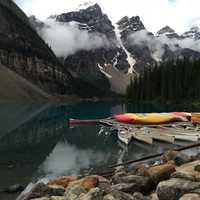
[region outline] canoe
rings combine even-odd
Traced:
[[[191,118],[191,114],[190,113],[180,112],[174,112],[172,113],[142,113],[144,114],[136,113],[128,113],[117,115],[115,115],[111,118],[114,119],[116,121],[124,123],[137,124],[149,125],[154,124],[152,125],[159,124],[164,124],[172,122],[184,122],[188,121],[189,117]]]
[[[149,136],[156,140],[164,142],[171,143],[173,144],[175,141],[175,137],[173,136],[168,135],[157,132],[159,131],[155,132],[155,130],[152,130],[152,132],[148,133]]]
[[[191,135],[187,135],[173,134],[167,134],[167,135],[176,137],[175,138],[175,140],[179,140],[188,141],[196,142],[200,139],[199,138],[198,136]]]
[[[95,124],[99,123],[99,120],[98,119],[94,120],[85,120],[73,119],[69,119],[69,124],[72,125],[76,125],[91,124]]]
[[[153,138],[149,136],[145,135],[147,134],[138,133],[134,133],[133,131],[132,135],[133,139],[134,139],[141,142],[148,144],[153,144]]]
[[[192,117],[191,121],[194,123],[200,124],[200,113],[192,113]]]

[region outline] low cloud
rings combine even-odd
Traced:
[[[55,54],[59,57],[66,57],[70,55],[75,53],[80,50],[90,50],[98,48],[105,46],[109,47],[109,43],[105,36],[95,33],[90,33],[86,30],[80,30],[78,24],[74,22],[66,23],[59,23],[52,20],[47,20],[44,27],[43,28],[38,30],[39,35],[44,39],[47,44],[51,47]]]
[[[147,46],[151,53],[153,59],[157,61],[161,61],[162,57],[164,53],[164,47],[160,40],[152,35],[150,35],[146,30],[142,30],[134,33],[129,36],[129,39],[132,45],[139,45],[143,46],[143,45]]]
[[[167,45],[170,49],[171,51],[175,51],[181,48],[187,48],[195,51],[200,52],[200,40],[196,40],[192,38],[186,38],[182,39],[172,38],[171,39],[166,36],[167,35],[162,35],[158,37],[153,36],[155,35],[150,35],[146,30],[142,30],[134,33],[129,36],[129,39],[132,45],[140,45],[147,46],[151,53],[153,59],[157,61],[161,61],[162,59],[162,57],[165,52],[165,46]]]

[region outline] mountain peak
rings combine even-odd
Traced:
[[[158,31],[156,35],[159,36],[165,35],[166,36],[169,38],[179,38],[179,36],[175,31],[175,30],[168,26],[166,26],[164,27]]]
[[[183,32],[182,38],[188,38],[196,40],[200,40],[200,30],[198,26],[195,26],[191,27],[189,31],[186,31],[184,34]]]
[[[82,23],[86,23],[90,21],[104,17],[104,15],[101,8],[98,4],[85,3],[84,6],[80,7],[82,8],[71,12],[65,13],[62,14],[57,16],[56,20],[62,22],[71,22],[73,17],[73,20]]]
[[[122,38],[126,38],[131,34],[135,32],[140,31],[145,29],[145,27],[141,20],[139,16],[135,16],[130,18],[126,16],[124,17],[119,21],[117,23],[121,33]]]
[[[89,7],[95,7],[99,5],[91,1],[87,1],[89,2],[85,2],[81,4],[80,4],[76,10],[77,11],[84,10],[88,8]]]
[[[130,18],[126,16],[124,17],[117,23],[119,26],[121,30],[128,29],[131,31],[139,31],[145,29],[144,25],[143,25],[142,21],[141,21],[139,16],[135,16]]]
[[[89,2],[84,4],[84,9],[79,10],[61,14],[56,17],[56,21],[61,22],[68,23],[74,21],[72,22],[77,22],[78,25],[79,23],[79,28],[83,30],[84,29],[88,31],[89,32],[94,32],[106,35],[108,38],[113,37],[114,34],[115,36],[114,29],[114,28],[111,22],[106,14],[104,14],[100,6],[96,3],[94,4]]]
[[[166,26],[164,27],[157,32],[158,35],[163,35],[164,34],[165,35],[169,33],[169,34],[174,33],[175,33],[174,29],[170,28],[172,27]]]

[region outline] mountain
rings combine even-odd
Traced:
[[[84,3],[80,8],[74,11],[50,17],[51,23],[44,24],[36,19],[31,23],[37,30],[39,34],[42,32],[41,37],[48,43],[52,44],[52,48],[55,52],[59,49],[57,55],[64,65],[64,72],[70,72],[72,76],[76,81],[76,86],[81,91],[83,96],[109,96],[115,94],[124,94],[131,81],[140,74],[143,74],[145,69],[151,67],[156,63],[166,62],[170,60],[182,59],[185,57],[192,59],[200,58],[200,50],[195,42],[199,42],[200,34],[198,29],[194,27],[188,31],[181,35],[177,34],[173,29],[168,26],[163,27],[155,35],[146,29],[139,16],[129,17],[125,16],[115,24],[111,21],[98,4]],[[48,31],[49,27],[54,28],[56,27],[54,37],[59,32],[66,32],[67,37],[60,38],[62,48],[55,46],[51,42],[52,38],[48,38]],[[60,56],[60,49],[70,50]],[[66,47],[62,46],[65,41]],[[63,27],[59,31],[58,27]],[[72,45],[70,41],[74,41]]]
[[[189,31],[187,31],[180,36],[184,39],[187,38],[188,38],[196,40],[200,40],[200,32],[199,27],[195,26],[193,27],[191,27]]]
[[[0,0],[0,23],[1,27],[0,32],[0,60],[1,76],[7,76],[11,79],[0,79],[0,85],[1,97],[6,97],[1,99],[1,101],[20,99],[16,90],[13,94],[12,91],[16,86],[20,91],[19,95],[23,94],[21,98],[23,100],[27,99],[31,100],[31,96],[34,100],[38,94],[39,99],[45,99],[51,95],[72,94],[73,90],[73,85],[72,87],[73,79],[68,71],[63,72],[63,67],[47,44],[40,38],[36,32],[30,25],[29,20],[26,16],[12,0]],[[9,85],[9,88],[3,88],[2,85]]]
[[[70,71],[73,76],[80,81],[84,85],[88,85],[88,87],[82,89],[88,94],[99,94],[108,95],[112,92],[117,93],[125,93],[126,88],[130,81],[130,75],[127,75],[130,66],[126,59],[126,54],[118,42],[116,37],[115,28],[112,24],[107,15],[103,13],[98,3],[93,5],[88,7],[88,8],[68,13],[61,14],[56,17],[56,22],[65,23],[65,24],[75,22],[78,26],[80,30],[88,31],[89,37],[94,36],[98,37],[103,38],[103,44],[96,48],[88,50],[81,50],[73,54],[68,56],[64,61],[65,69]]]
[[[166,26],[164,27],[158,31],[156,35],[157,35],[157,37],[163,36],[163,35],[171,39],[176,38],[177,38],[177,39],[181,37],[175,32],[175,30],[168,26]]]

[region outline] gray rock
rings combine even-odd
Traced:
[[[180,165],[182,166],[176,168],[176,172],[172,174],[172,177],[175,178],[180,178],[196,182],[200,182],[200,174],[199,172],[195,170],[196,166],[199,166],[200,165],[200,161],[199,160],[195,160],[197,161],[190,162],[183,165]]]
[[[138,187],[136,183],[120,183],[115,185],[114,186],[113,184],[112,189],[124,192],[130,193],[134,190],[138,190],[135,188],[139,188]]]
[[[101,189],[97,188],[92,188],[87,194],[83,194],[79,196],[81,197],[78,199],[83,200],[103,200],[103,191],[102,193]]]
[[[59,196],[64,196],[64,194],[65,190],[61,188],[51,188],[46,185],[43,183],[38,183],[26,196],[24,199],[24,200],[28,200],[41,197]]]
[[[15,193],[23,191],[25,188],[24,186],[19,184],[14,184],[16,185],[13,185],[5,189],[4,192],[9,193]]]
[[[145,193],[148,192],[152,189],[151,185],[151,181],[150,177],[141,176],[134,175],[130,175],[126,176],[121,176],[114,180],[118,182],[119,183],[112,187],[115,189],[119,189],[118,190],[126,192],[131,190],[133,194],[133,192],[141,192],[141,191]]]
[[[162,156],[162,160],[164,160],[166,162],[172,160],[174,161],[176,165],[181,165],[187,163],[191,161],[191,157],[186,154],[182,153],[183,152],[173,151],[168,151]]]
[[[82,179],[75,181],[70,183],[67,188],[65,194],[65,200],[75,200],[79,198],[81,194],[86,194],[87,192],[84,188],[80,186],[80,185],[82,181]]]
[[[112,182],[116,184],[121,182],[121,178],[125,176],[127,176],[127,175],[126,171],[122,170],[117,172],[116,172],[112,178]]]
[[[179,200],[196,200],[200,199],[200,195],[198,194],[186,194],[182,196]]]
[[[176,178],[172,178],[172,179],[166,181],[160,182],[158,186],[157,187],[157,193],[159,200],[177,200],[182,196],[187,193],[190,193],[194,191],[200,187],[200,183],[198,182],[194,182],[187,180],[180,179]]]
[[[133,196],[129,194],[115,190],[112,190],[109,195],[104,196],[103,200],[134,200]]]
[[[194,170],[200,172],[200,165],[196,165],[194,168]]]

